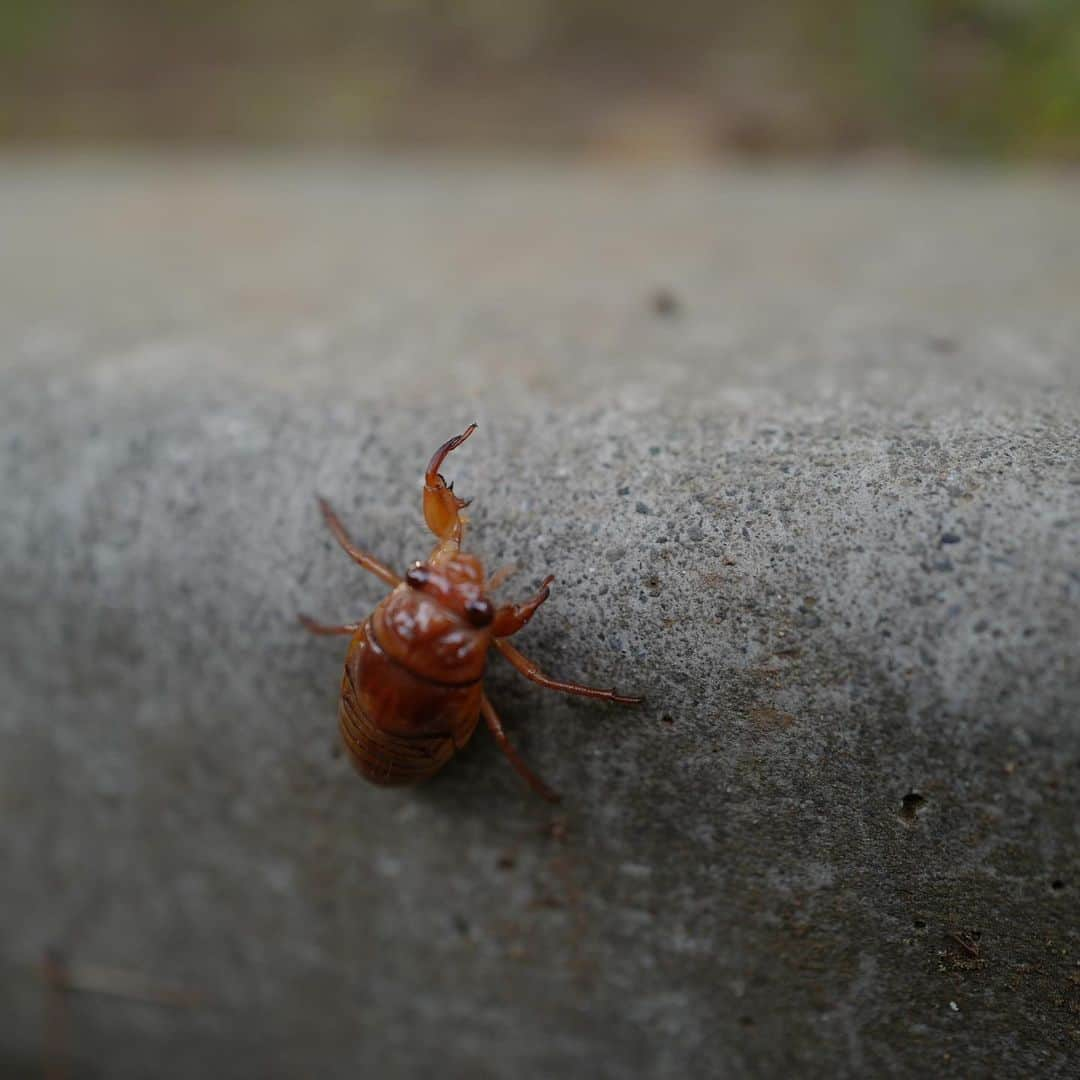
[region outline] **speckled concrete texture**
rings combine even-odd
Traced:
[[[1080,196],[1071,178],[884,171],[658,172],[434,161],[9,158],[0,163],[0,353],[1,357],[0,676],[0,1068],[35,1076],[48,1059],[69,1059],[73,1076],[708,1077],[1069,1075],[1080,1053]],[[344,642],[305,636],[294,617],[362,618],[381,592],[325,535],[313,495],[331,497],[358,539],[398,568],[425,552],[418,479],[431,450],[474,418],[481,428],[445,469],[472,505],[474,551],[519,570],[501,592],[516,599],[554,572],[555,591],[518,643],[550,673],[646,693],[637,711],[547,694],[494,658],[488,685],[513,740],[565,800],[556,810],[530,795],[485,734],[421,790],[375,790],[356,777],[336,746],[335,706]],[[46,948],[62,951],[79,992],[46,991],[39,970]],[[192,990],[199,999],[153,1004],[154,988]]]

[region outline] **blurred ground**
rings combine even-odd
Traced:
[[[49,1056],[71,1056],[77,1076],[427,1076],[1070,1076],[1080,1037],[1078,800],[1080,449],[1080,199],[1074,186],[1036,173],[1004,179],[974,172],[609,170],[409,158],[68,158],[7,158],[0,168],[0,343],[5,387],[0,399],[0,700],[0,1072],[35,1076]],[[632,712],[549,695],[493,663],[490,689],[524,755],[567,799],[557,812],[532,797],[484,736],[423,791],[378,791],[358,780],[336,750],[335,704],[343,645],[301,634],[294,616],[360,617],[380,593],[324,536],[312,495],[331,495],[359,538],[397,567],[423,551],[418,474],[432,447],[476,418],[482,426],[449,470],[473,504],[476,550],[521,569],[504,592],[517,597],[550,570],[557,588],[520,645],[552,672],[646,691],[648,705]],[[82,992],[48,992],[39,975],[46,949],[61,949]]]
[[[606,0],[402,0],[386,2],[250,0],[152,5],[131,0],[0,0],[0,139],[225,143],[527,149],[640,160],[916,152],[1076,161],[1080,152],[1080,6],[1068,0],[770,0],[761,4],[692,0],[674,5]]]

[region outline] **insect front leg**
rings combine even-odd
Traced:
[[[521,604],[507,605],[497,610],[492,626],[492,632],[496,638],[509,636],[517,632],[528,623],[538,609],[550,596],[550,585],[555,581],[553,574],[545,578],[537,592],[531,599]]]
[[[454,495],[452,485],[448,485],[439,470],[448,454],[462,444],[476,430],[477,426],[474,422],[463,433],[448,440],[433,455],[425,472],[423,502],[423,510],[427,526],[442,542],[460,546],[464,523],[460,513],[470,502]]]

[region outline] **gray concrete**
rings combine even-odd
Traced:
[[[198,1004],[159,1005],[89,992],[53,996],[52,1042],[87,1076],[661,1077],[1068,1075],[1080,1052],[1080,672],[1080,197],[1073,179],[886,172],[636,173],[424,162],[8,159],[0,167],[0,349],[3,355],[0,698],[1,904],[0,1068],[38,1075],[47,999],[36,969],[47,946],[64,950],[76,982],[100,965],[201,994]],[[490,689],[525,756],[566,798],[556,811],[529,794],[484,734],[428,788],[387,792],[365,785],[336,751],[335,706],[343,642],[304,636],[293,616],[362,617],[381,592],[327,540],[312,498],[325,492],[371,550],[399,567],[424,552],[418,474],[432,447],[475,417],[482,428],[447,470],[474,503],[474,549],[520,570],[504,591],[517,597],[550,570],[558,586],[520,644],[550,672],[645,691],[649,704],[633,712],[547,694],[493,660]],[[679,310],[659,315],[649,299],[658,286],[673,290]]]

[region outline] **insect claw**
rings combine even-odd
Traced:
[[[439,470],[448,454],[462,444],[477,428],[473,423],[463,433],[448,440],[435,452],[425,472],[423,506],[426,523],[433,533],[443,541],[461,544],[463,520],[459,518],[459,511],[470,503],[455,496],[453,482],[447,483]]]

